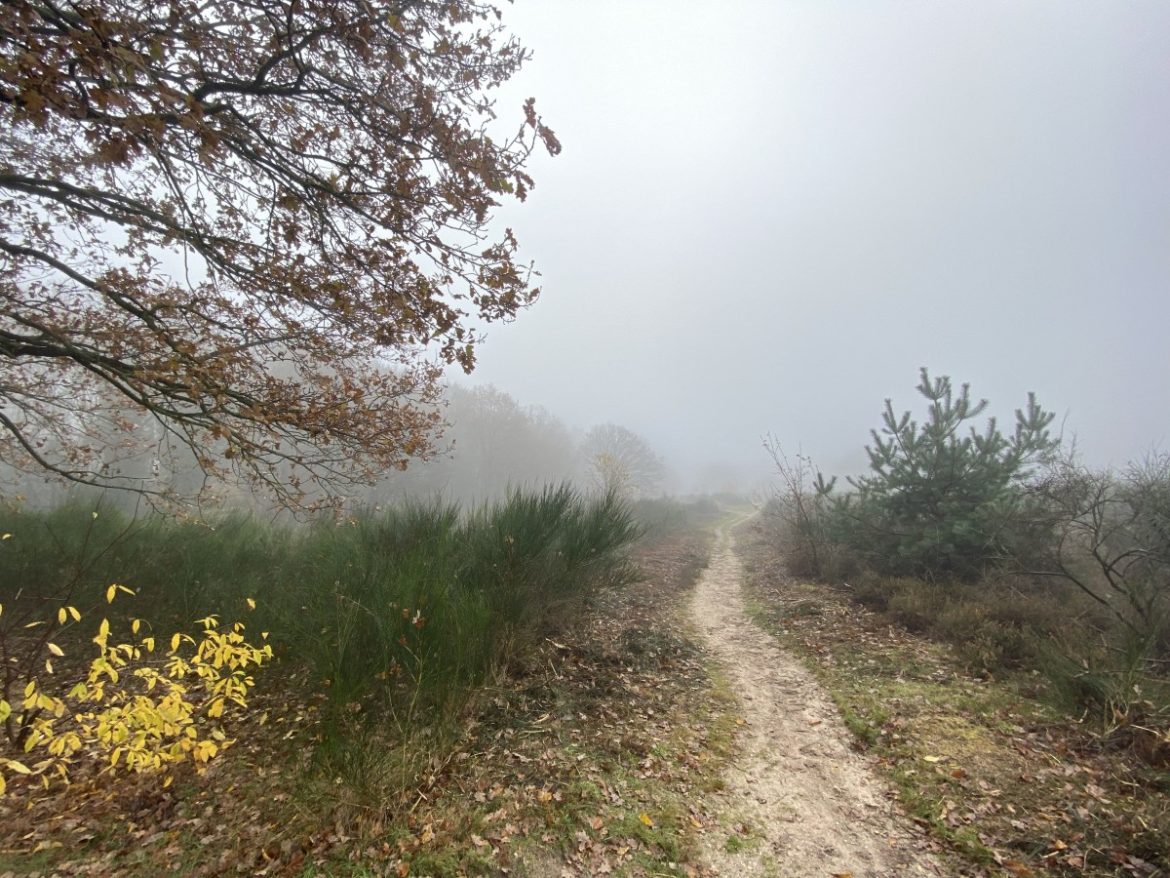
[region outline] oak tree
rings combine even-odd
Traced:
[[[666,465],[643,436],[619,425],[608,423],[593,427],[586,434],[582,443],[582,452],[592,481],[599,490],[620,495],[646,496],[659,489],[666,477]]]
[[[510,229],[489,235],[491,212],[505,195],[523,200],[532,184],[524,165],[539,142],[555,155],[560,146],[528,100],[513,122],[497,122],[491,92],[520,69],[527,51],[503,30],[498,9],[474,0],[36,0],[13,0],[0,6],[0,464],[43,469],[68,481],[166,494],[152,473],[133,480],[110,465],[110,448],[151,437],[160,458],[190,448],[201,471],[268,488],[287,504],[305,503],[316,479],[333,486],[426,453],[435,419],[436,380],[444,363],[472,369],[479,339],[471,324],[511,318],[538,295]]]

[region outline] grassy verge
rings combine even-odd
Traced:
[[[495,623],[502,651],[491,670],[469,680],[469,698],[416,701],[414,721],[407,723],[411,675],[381,674],[381,690],[364,694],[321,684],[330,667],[284,631],[285,651],[274,668],[260,676],[250,710],[227,724],[236,743],[202,773],[181,769],[168,789],[149,779],[128,778],[115,785],[83,772],[68,793],[0,802],[0,874],[210,875],[259,874],[326,876],[510,874],[534,876],[698,874],[696,836],[715,820],[696,803],[695,792],[717,784],[735,729],[728,696],[713,683],[697,649],[679,627],[680,606],[705,561],[708,536],[682,519],[633,550],[599,558],[597,533],[576,543],[550,528],[537,535],[525,510],[512,508],[456,520],[440,515],[449,535],[439,542],[419,537],[421,512],[415,511],[412,528],[382,517],[296,538],[268,534],[269,544],[297,553],[300,576],[284,599],[258,589],[294,567],[280,555],[269,556],[269,570],[245,562],[255,547],[241,540],[229,592],[240,589],[304,613],[298,632],[339,645],[343,605],[334,582],[362,585],[392,580],[391,569],[425,570],[457,595],[459,582],[476,582],[489,606],[509,606],[504,585],[550,603],[521,608],[528,628]],[[415,633],[443,632],[434,647],[459,646],[479,629],[451,629],[431,596],[400,598],[395,619]],[[573,599],[540,596],[540,583],[562,575],[566,555],[593,573]],[[477,534],[495,558],[458,566],[451,561]],[[368,574],[371,545],[396,547],[377,577]],[[86,568],[97,582],[115,576],[114,561]],[[354,649],[352,680],[373,648]],[[192,565],[211,564],[213,552],[200,552]],[[313,605],[314,587],[330,598]],[[427,624],[412,625],[419,605]],[[572,530],[588,530],[586,514]]]
[[[699,875],[697,835],[717,819],[703,810],[698,795],[718,786],[735,728],[728,695],[712,683],[697,646],[683,633],[679,617],[688,590],[704,563],[706,536],[693,532],[661,537],[639,551],[636,559],[645,579],[625,589],[601,596],[581,623],[546,641],[482,707],[465,744],[462,767],[446,776],[414,813],[409,874],[459,875],[508,873],[521,876],[602,875]],[[329,874],[351,875],[338,863]]]
[[[245,517],[182,523],[155,517],[135,522],[120,515],[67,507],[47,514],[10,512],[0,517],[0,530],[12,536],[3,543],[4,572],[0,592],[9,610],[0,620],[0,636],[15,639],[25,618],[53,618],[62,605],[76,605],[91,619],[109,583],[124,583],[138,593],[126,610],[157,625],[185,622],[208,613],[238,614],[250,598],[260,605],[250,623],[269,630],[288,661],[309,667],[341,714],[388,713],[411,726],[419,713],[458,712],[461,699],[511,656],[575,614],[588,593],[627,581],[631,573],[623,553],[640,530],[626,507],[612,496],[587,501],[567,487],[511,495],[508,500],[465,513],[450,504],[413,505],[295,529],[269,526]],[[61,637],[86,642],[84,626],[66,627]]]
[[[914,819],[928,827],[940,846],[961,858],[961,874],[1030,876],[1133,876],[1170,874],[1170,775],[1142,763],[1127,751],[1111,751],[1084,725],[1041,700],[1043,687],[1035,674],[998,677],[971,674],[969,662],[953,648],[910,633],[897,624],[854,603],[844,590],[787,578],[775,550],[758,531],[747,528],[741,537],[755,616],[785,646],[801,656],[834,698],[859,747],[869,752],[894,784],[904,807]]]

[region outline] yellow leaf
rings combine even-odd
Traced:
[[[58,610],[57,616],[58,624],[63,625],[67,621],[68,615],[66,609],[63,607]]]
[[[925,762],[932,763],[937,763],[942,761],[943,757],[934,755],[928,755],[923,757]]]
[[[181,640],[181,636],[179,633],[175,633],[171,639],[170,646],[170,650],[172,653],[177,650]]]
[[[13,537],[11,533],[5,533],[2,535],[0,535],[0,540],[7,540]]]
[[[54,672],[51,660],[46,659],[45,664],[45,669],[48,674],[53,674]]]
[[[80,621],[81,615],[79,611],[75,607],[71,606],[67,606],[66,609],[74,621]]]
[[[642,823],[648,827],[653,827],[654,823],[651,817],[646,813],[644,812],[639,815],[639,819]]]
[[[6,789],[6,783],[3,774],[0,774],[0,797],[4,796]],[[7,538],[8,534],[4,536]]]
[[[108,603],[112,603],[115,595],[118,591],[120,591],[131,596],[135,596],[135,591],[119,583],[113,583],[108,588],[106,592],[106,598]]]
[[[4,761],[5,767],[16,773],[24,775],[31,775],[31,770],[21,762],[14,760],[8,759]]]
[[[256,609],[256,603],[253,599],[249,597],[246,601],[250,609]]]
[[[64,653],[62,649],[56,644],[49,641],[46,645],[48,650],[54,655],[59,657],[63,657]]]
[[[131,628],[134,635],[138,634],[141,626],[141,620],[136,618],[132,622]]]

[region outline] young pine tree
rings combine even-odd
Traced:
[[[973,579],[989,565],[1006,554],[1012,542],[1033,538],[1017,514],[1023,499],[1021,488],[1036,464],[1060,445],[1047,431],[1055,415],[1042,409],[1031,392],[1025,407],[1016,411],[1015,429],[1009,436],[1000,431],[995,418],[989,418],[981,431],[971,424],[987,408],[987,400],[973,401],[966,383],[956,393],[949,376],[932,379],[924,366],[917,390],[928,402],[927,419],[919,424],[908,411],[896,416],[891,400],[886,399],[882,429],[870,431],[874,442],[866,448],[871,470],[869,475],[850,480],[856,493],[833,500],[834,533],[881,573]],[[832,482],[821,485],[826,494],[832,487]]]

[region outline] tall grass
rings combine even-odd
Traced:
[[[632,572],[623,551],[641,531],[627,507],[615,497],[584,498],[567,485],[511,494],[504,500],[467,511],[446,503],[412,504],[299,527],[273,525],[240,515],[196,523],[154,517],[134,520],[118,512],[72,506],[41,513],[0,508],[0,532],[13,535],[0,544],[0,601],[6,606],[0,636],[17,637],[12,627],[20,618],[52,618],[62,604],[96,608],[107,585],[117,581],[139,592],[125,611],[159,625],[186,622],[214,611],[232,619],[245,613],[246,597],[259,603],[248,627],[268,629],[283,661],[305,666],[338,716],[391,717],[403,727],[439,722],[457,712],[469,695],[518,651],[570,619],[591,592],[628,581]]]

